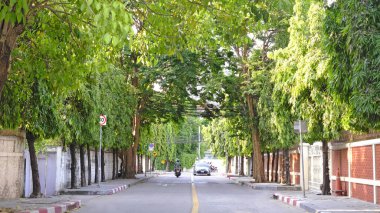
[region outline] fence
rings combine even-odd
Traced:
[[[62,189],[70,187],[71,181],[71,158],[69,150],[66,152],[62,150],[62,147],[52,147],[48,148],[46,152],[38,155],[38,165],[41,188],[41,193],[47,196],[55,195],[59,194]],[[24,155],[26,168],[25,171],[25,189],[24,196],[27,197],[32,193],[32,176],[30,164],[30,159],[28,150],[25,150]],[[112,152],[105,152],[104,158],[105,164],[105,179],[108,180],[112,178],[112,169],[113,157]],[[94,151],[91,151],[91,179],[94,183],[95,175],[95,156]],[[77,184],[80,185],[80,180],[81,176],[80,171],[80,166],[79,153],[76,153],[77,163],[76,171],[77,177]],[[87,152],[85,155],[86,179],[87,183],[88,173]],[[119,159],[119,164],[121,161]]]
[[[380,204],[380,168],[378,164],[380,161],[380,139],[373,139],[364,141],[348,143],[330,143],[330,152],[332,164],[331,171],[332,188],[336,189],[337,172],[340,171],[340,178],[342,182],[342,188],[348,192],[348,196],[377,204]]]
[[[24,168],[23,153],[25,143],[24,142],[25,135],[22,133],[14,131],[9,131],[8,133],[0,132],[0,199],[17,198],[21,197],[23,190],[23,180]]]

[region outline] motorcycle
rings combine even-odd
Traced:
[[[178,178],[181,174],[181,170],[179,168],[175,168],[174,173],[175,171],[175,176]]]

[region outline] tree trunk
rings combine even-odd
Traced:
[[[285,178],[286,180],[285,173],[285,149],[283,149],[282,152],[281,166],[280,170],[281,178],[280,176],[280,181],[283,185],[284,184],[286,183]]]
[[[144,156],[145,160],[145,164],[144,168],[145,170],[144,169],[145,172],[149,171],[149,160],[148,156]]]
[[[143,156],[144,155],[140,154],[138,160],[139,158],[138,165],[138,173],[141,174],[143,173],[143,162],[142,164],[143,160]]]
[[[242,176],[244,176],[244,156],[240,156],[240,171],[239,175]]]
[[[91,153],[90,146],[91,145],[87,144],[87,155],[88,171],[88,185],[91,185]]]
[[[170,168],[170,163],[168,159],[166,159],[166,172],[169,172]]]
[[[279,159],[279,155],[280,157],[279,153],[279,149],[277,149],[276,157],[276,161],[275,174],[275,182],[278,183],[278,173]]]
[[[290,165],[289,154],[289,150],[287,147],[285,150],[284,156],[285,154],[284,159],[285,157],[285,182],[287,185],[291,185],[290,178]]]
[[[275,178],[275,164],[276,154],[276,150],[273,150],[272,155],[272,160],[271,175],[271,182],[274,182]]]
[[[19,24],[15,24],[13,27],[11,23],[3,21],[0,22],[0,99],[1,97],[2,91],[7,80],[10,68],[11,54],[16,45],[17,38],[19,37],[24,30],[24,26]]]
[[[28,145],[30,158],[31,168],[32,172],[33,190],[32,195],[31,193],[30,197],[33,198],[41,197],[41,189],[39,175],[38,166],[38,162],[35,149],[35,141],[37,137],[31,132],[28,130],[26,130],[26,137]]]
[[[254,154],[252,151],[252,155],[250,161],[251,159],[251,163],[250,167],[251,171],[250,175],[253,177],[253,173],[254,169],[253,166],[254,168],[253,164],[254,166]]]
[[[323,159],[323,177],[322,194],[325,195],[329,195],[331,194],[330,189],[331,191],[330,186],[329,169],[328,160],[328,145],[327,141],[324,141],[323,139],[322,143]]]
[[[246,97],[247,105],[248,105],[248,109],[250,133],[253,146],[253,152],[256,153],[261,153],[260,137],[258,128],[256,124],[254,123],[255,119],[255,106],[253,97],[247,93]],[[254,156],[254,176],[255,182],[259,183],[265,181],[265,176],[262,158],[261,159],[259,154],[255,155]]]
[[[133,143],[131,148],[127,152],[127,168],[127,175],[126,173],[127,178],[135,178],[136,170],[136,158],[137,150],[140,140],[141,115],[140,114],[143,109],[145,104],[144,105],[145,100],[139,98],[137,108],[134,115],[132,119],[132,129]],[[137,54],[133,51],[131,58],[133,65],[133,69],[132,86],[133,86],[137,89],[139,89],[139,71],[137,63]]]
[[[76,141],[74,140],[70,144],[69,148],[70,146],[71,163],[71,189],[73,189],[77,188],[76,179],[76,173],[77,161],[75,151],[76,151],[75,147],[76,145]]]
[[[98,153],[98,149],[99,148],[95,147],[95,183],[99,183],[99,165],[98,161],[99,163],[98,159],[99,160],[98,156],[99,158]]]
[[[115,180],[116,176],[116,171],[115,173],[116,167],[115,169],[116,163],[116,152],[115,154],[116,150],[114,149],[112,149],[112,180]]]
[[[104,148],[102,148],[101,151],[101,182],[105,182],[105,161],[104,152]]]
[[[127,178],[127,156],[128,150],[125,149],[121,151],[120,154],[122,162],[121,163],[122,178]]]
[[[135,115],[133,119],[133,133],[134,131],[133,138],[134,142],[132,151],[133,155],[132,162],[133,167],[132,168],[133,173],[136,174],[137,170],[137,168],[136,170],[137,165],[136,161],[137,151],[140,141],[140,136],[141,118],[139,112],[142,108],[142,106],[140,106],[137,113]]]
[[[127,157],[126,154],[123,154],[121,160],[122,160],[121,164],[122,178],[126,178],[127,174],[127,170],[126,167],[127,163],[126,158]],[[126,150],[123,150],[122,153],[126,152]]]
[[[116,174],[116,178],[119,178],[119,152],[117,147],[115,150],[116,154],[115,152],[115,159],[116,163],[115,168]]]
[[[80,146],[80,160],[81,176],[81,187],[87,186],[86,185],[86,179],[85,162],[85,146],[86,145],[82,144]]]
[[[231,166],[232,162],[232,157],[230,156],[228,156],[227,169],[227,173],[232,173],[232,164]]]
[[[153,158],[152,167],[152,171],[156,170],[155,169],[155,165],[156,157]]]
[[[236,156],[235,157],[235,174],[239,174],[238,171],[239,173],[238,168],[239,170],[239,164],[238,166],[239,162],[239,159],[238,158],[240,157]]]
[[[269,177],[270,172],[269,174],[270,170],[270,153],[271,152],[267,151],[267,173],[266,171],[267,175],[266,173],[267,177],[267,180],[269,183],[270,179],[270,175]]]
[[[125,177],[129,179],[134,179],[135,177],[135,173],[133,167],[133,146],[131,146],[126,152],[126,156],[125,161],[126,159],[126,172]]]
[[[265,152],[262,152],[261,155],[262,160],[263,168],[265,168]]]

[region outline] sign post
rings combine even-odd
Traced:
[[[154,143],[150,143],[148,146],[148,150],[150,154],[149,153],[150,159],[150,163],[149,161],[150,164],[149,166],[150,176],[152,172],[152,167],[151,163],[152,159],[152,153],[154,150],[154,146],[155,144]]]
[[[100,128],[100,143],[99,150],[98,167],[98,187],[100,187],[101,171],[101,157],[102,141],[102,126],[105,126],[107,122],[107,120],[106,115],[102,115],[101,113],[100,118],[100,122],[99,120]]]
[[[306,121],[304,121],[298,120],[298,122],[294,122],[294,129],[298,134],[299,132],[300,139],[301,163],[301,175],[302,185],[303,195],[304,199],[306,197],[305,192],[305,186],[304,169],[304,159],[303,148],[302,133],[307,133],[307,125]]]

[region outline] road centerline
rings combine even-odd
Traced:
[[[192,213],[198,213],[199,204],[197,194],[195,185],[194,181],[194,177],[195,176],[191,175],[192,192],[192,200],[193,202]]]

